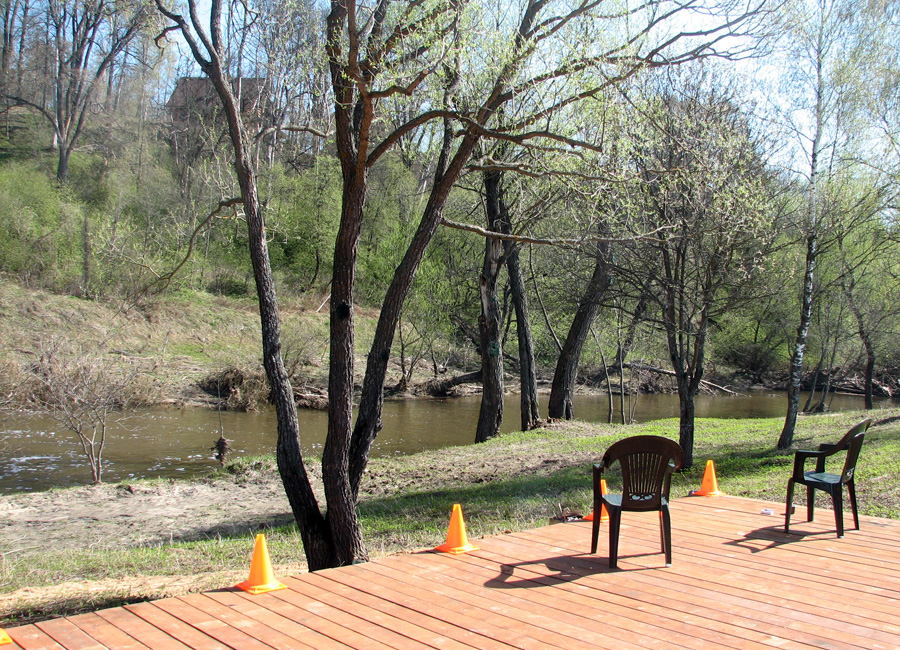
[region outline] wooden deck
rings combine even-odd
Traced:
[[[673,502],[674,565],[666,569],[660,552],[657,515],[625,513],[620,546],[620,571],[609,571],[606,562],[606,530],[603,526],[598,556],[589,556],[590,524],[581,521],[475,541],[481,549],[461,556],[424,552],[399,555],[356,566],[282,579],[290,589],[257,596],[229,589],[116,608],[7,630],[19,647],[27,649],[152,649],[387,648],[443,649],[634,648],[833,648],[900,649],[900,521],[864,517],[861,531],[850,531],[840,540],[834,536],[832,511],[820,511],[815,524],[805,524],[799,508],[794,536],[781,532],[783,506],[747,499],[694,497]],[[776,511],[774,517],[760,514],[765,507]]]

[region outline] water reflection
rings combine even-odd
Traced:
[[[276,438],[275,412],[242,413],[160,407],[133,412],[110,428],[104,455],[104,481],[111,482],[138,477],[165,477],[203,474],[217,466],[212,447],[222,428],[234,454],[262,455],[273,451]],[[24,414],[0,419],[0,491],[6,492],[88,484],[91,476],[76,438],[48,417]],[[440,400],[414,400],[386,402],[383,415],[384,428],[376,440],[372,452],[374,456],[411,453],[416,451],[472,443],[480,405],[480,396]],[[735,418],[756,417],[783,417],[787,401],[782,393],[756,393],[742,396],[699,396],[696,401],[697,417]],[[325,412],[302,410],[299,414],[304,454],[321,454],[327,424]],[[678,401],[675,395],[642,395],[637,398],[635,416],[638,421],[678,417]],[[606,422],[609,400],[604,396],[576,396],[575,415],[585,421]],[[517,396],[507,397],[503,431],[512,431],[520,428]],[[863,399],[855,396],[836,396],[831,405],[833,411],[862,409]],[[546,395],[540,412],[546,416]]]

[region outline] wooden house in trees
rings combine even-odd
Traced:
[[[180,165],[189,165],[196,159],[214,154],[221,146],[229,146],[227,126],[220,101],[210,80],[205,77],[181,77],[177,82],[165,105],[171,125],[170,142]],[[275,110],[266,78],[237,78],[232,81],[232,91],[239,100],[244,123],[249,133],[257,134],[275,121]]]

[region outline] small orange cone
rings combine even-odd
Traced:
[[[451,518],[447,536],[447,540],[445,544],[439,546],[434,550],[454,554],[460,554],[470,551],[477,550],[478,547],[472,545],[468,542],[466,529],[460,504],[454,504],[452,511]]]
[[[254,548],[248,580],[234,586],[255,595],[281,589],[286,589],[285,585],[276,580],[271,564],[264,533],[256,534]]]
[[[2,629],[0,629],[0,645],[12,644],[14,642],[9,635]]]
[[[609,523],[609,514],[604,503],[601,507],[601,515],[600,519],[601,523]],[[601,479],[600,484],[601,492],[602,496],[608,494],[608,489],[607,484],[605,479]],[[583,519],[586,521],[593,521],[594,517],[594,513],[592,512]]]
[[[691,492],[690,495],[695,496],[710,496],[712,497],[724,495],[718,488],[714,463],[713,460],[708,460],[706,466],[700,489]]]

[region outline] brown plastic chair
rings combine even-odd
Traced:
[[[617,568],[619,531],[622,511],[660,511],[661,543],[668,567],[672,562],[671,523],[668,504],[671,475],[683,465],[683,452],[678,443],[660,436],[643,435],[623,439],[610,446],[599,464],[593,464],[594,519],[593,524],[591,554],[596,553],[599,533],[600,513],[605,504],[610,519],[609,568]],[[622,494],[601,494],[600,483],[603,472],[616,462],[620,463],[623,485]]]
[[[807,486],[807,513],[808,521],[813,521],[816,489],[824,491],[830,494],[835,515],[838,539],[844,536],[843,510],[843,485],[847,486],[855,525],[855,529],[859,530],[859,522],[854,478],[856,466],[867,429],[872,423],[872,419],[866,419],[854,426],[835,444],[824,443],[819,446],[818,451],[802,450],[795,451],[793,474],[788,482],[785,518],[785,531],[789,532],[793,495],[795,484],[799,483]],[[846,450],[846,455],[842,474],[825,473],[825,458]],[[804,472],[805,461],[810,458],[816,458],[816,466],[814,471]]]

